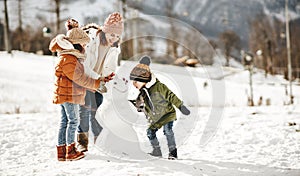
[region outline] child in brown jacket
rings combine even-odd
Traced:
[[[61,105],[61,116],[60,127],[58,135],[57,153],[59,161],[68,161],[77,160],[83,158],[84,154],[75,148],[75,131],[76,131],[79,113],[78,114],[79,105],[84,104],[84,99],[86,91],[86,88],[93,90],[99,89],[101,81],[107,82],[113,78],[114,73],[105,78],[93,79],[87,76],[84,72],[84,68],[79,60],[85,58],[84,53],[84,47],[90,40],[87,34],[83,30],[78,27],[78,21],[71,19],[66,22],[67,33],[66,36],[62,34],[57,35],[51,42],[49,48],[53,52],[57,52],[58,54],[59,60],[55,68],[55,86],[53,103]]]

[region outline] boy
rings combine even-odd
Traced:
[[[160,147],[159,142],[156,136],[156,133],[162,126],[165,137],[166,135],[169,151],[169,155],[168,159],[177,159],[177,150],[174,135],[172,128],[173,127],[173,123],[176,119],[176,112],[173,106],[174,105],[185,115],[189,115],[190,111],[184,106],[182,101],[165,85],[158,80],[153,73],[151,73],[149,66],[151,61],[150,57],[144,55],[141,59],[138,65],[134,67],[130,74],[130,80],[133,80],[133,84],[140,92],[136,100],[133,102],[139,112],[143,111],[145,114],[149,122],[149,127],[147,130],[147,135],[151,144],[154,150],[149,154],[157,157],[161,157],[162,155]]]

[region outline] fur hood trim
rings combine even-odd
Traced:
[[[155,84],[157,79],[155,75],[153,74],[155,73],[151,73],[151,80],[144,86],[147,88],[149,88]]]

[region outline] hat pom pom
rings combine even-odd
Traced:
[[[111,14],[110,14],[108,18],[107,18],[105,23],[111,25],[117,23],[121,23],[122,22],[122,18],[120,14],[121,13],[115,12]]]
[[[151,62],[151,58],[150,57],[146,55],[147,56],[143,56],[140,60],[139,63],[142,64],[148,65],[149,66]]]
[[[77,21],[74,19],[70,19],[66,21],[65,26],[67,30],[70,30],[74,28],[78,28],[79,26],[78,21]]]

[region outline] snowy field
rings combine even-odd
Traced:
[[[179,159],[174,161],[165,160],[168,153],[165,139],[160,129],[158,133],[164,158],[159,159],[153,158],[145,154],[151,150],[145,133],[146,127],[146,121],[142,114],[136,113],[127,100],[133,97],[137,92],[128,84],[128,92],[122,92],[115,86],[105,97],[103,105],[98,112],[97,118],[105,128],[95,144],[91,144],[85,158],[81,160],[72,162],[57,162],[56,157],[56,146],[59,117],[59,107],[52,104],[55,59],[50,56],[42,56],[15,51],[12,56],[0,51],[0,175],[55,175],[59,176],[68,175],[122,175],[143,176],[158,175],[169,176],[178,175],[182,176],[189,175],[248,175],[283,175],[296,176],[300,175],[300,131],[300,94],[300,87],[294,84],[293,91],[295,98],[295,104],[287,106],[282,105],[289,100],[285,93],[285,86],[287,82],[280,76],[269,76],[265,78],[263,73],[257,70],[254,76],[254,101],[256,105],[259,97],[263,97],[262,106],[247,107],[247,94],[249,94],[248,72],[241,69],[210,67],[189,68],[152,64],[151,68],[158,78],[172,89],[185,103],[191,111],[191,116],[182,116],[178,110],[178,119],[175,124],[174,128],[178,151]],[[129,72],[137,62],[128,61],[122,63],[117,72],[117,76],[128,78]],[[272,104],[267,107],[267,100]]]

